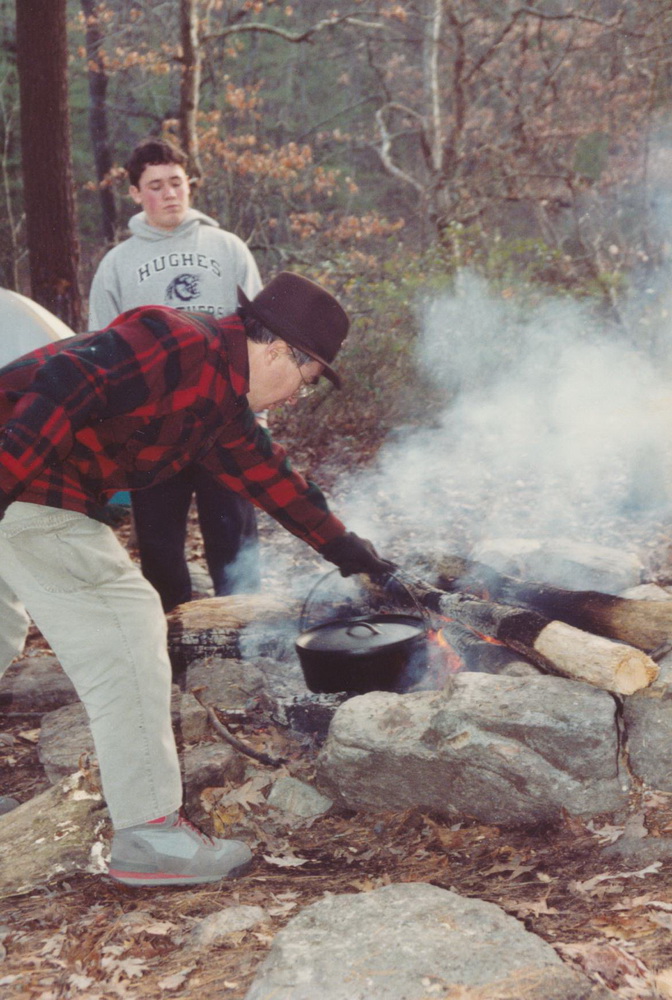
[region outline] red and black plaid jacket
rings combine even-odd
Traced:
[[[104,331],[80,335],[39,349],[0,369],[0,516],[15,499],[97,515],[108,498],[118,490],[138,490],[165,479],[192,463],[200,463],[223,483],[269,513],[286,528],[318,550],[345,531],[343,524],[330,512],[321,490],[292,470],[285,451],[260,427],[246,401],[249,374],[245,330],[236,315],[218,321],[203,313],[188,313],[160,307],[143,307],[126,312]]]

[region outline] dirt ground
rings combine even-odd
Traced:
[[[360,893],[394,882],[425,882],[497,904],[558,950],[562,957],[582,969],[594,982],[608,986],[620,1000],[672,999],[672,861],[649,863],[636,852],[626,859],[606,858],[603,850],[620,836],[627,821],[628,832],[645,843],[672,836],[672,795],[635,790],[628,816],[585,822],[566,816],[556,827],[510,831],[471,823],[453,825],[437,817],[420,813],[336,814],[289,828],[270,812],[263,795],[269,770],[257,765],[244,785],[231,791],[226,809],[216,817],[229,834],[246,840],[255,850],[251,872],[234,882],[192,890],[128,889],[102,877],[83,873],[36,887],[33,892],[0,902],[0,986],[3,997],[30,1000],[130,998],[148,1000],[161,996],[242,999],[277,931],[300,910],[327,893]],[[0,781],[2,792],[25,802],[47,786],[35,749],[39,718],[6,713],[0,720]],[[290,738],[259,714],[248,718],[241,734],[257,748],[287,759],[283,772],[310,781],[319,747],[316,738]],[[192,946],[190,934],[203,918],[228,906],[263,906],[265,919],[249,930],[234,932],[201,949]],[[669,563],[670,531],[661,524],[650,560],[663,572]],[[189,539],[191,558],[200,559],[198,532],[194,529]],[[31,652],[37,656],[46,646],[37,632],[31,635]],[[128,523],[118,529],[122,541],[133,547]],[[294,540],[270,539],[293,553]],[[262,540],[273,530],[263,523]]]

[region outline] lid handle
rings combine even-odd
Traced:
[[[381,630],[370,623],[365,621],[361,621],[353,624],[346,630],[346,634],[356,638],[355,629],[359,628],[363,628],[369,631],[369,633],[379,635],[381,634]]]

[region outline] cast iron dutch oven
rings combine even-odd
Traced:
[[[423,620],[413,615],[381,613],[345,619],[322,622],[302,632],[295,644],[307,686],[313,693],[331,693],[342,692],[365,693],[376,690],[387,691],[404,691],[426,670],[428,658],[426,628]]]

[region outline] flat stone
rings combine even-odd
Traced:
[[[183,741],[190,743],[197,743],[208,739],[212,732],[212,728],[209,721],[207,711],[191,693],[187,692],[182,695],[180,706],[180,725]]]
[[[564,810],[574,815],[590,816],[621,809],[627,804],[628,778],[619,772],[615,701],[608,693],[579,682],[550,677],[522,678],[460,673],[444,692],[426,692],[401,695],[377,691],[346,701],[335,714],[328,737],[317,761],[317,788],[345,808],[374,811],[413,808],[432,810],[451,819],[473,818],[482,822],[514,826],[556,821]]]
[[[333,802],[313,787],[293,777],[283,776],[275,781],[267,799],[269,806],[288,814],[292,817],[299,817],[303,819],[311,819],[325,814],[332,807]]]
[[[85,754],[95,758],[95,749],[85,709],[80,701],[48,713],[43,716],[38,745],[38,756],[49,781],[53,784],[74,773],[79,769],[80,758]]]
[[[611,994],[563,963],[554,949],[492,903],[462,897],[449,891],[423,883],[394,884],[367,893],[328,896],[305,908],[277,935],[246,996],[246,1000],[408,1000],[447,1000],[459,997],[514,997],[518,1000],[606,1000]]]
[[[227,906],[215,913],[210,914],[198,922],[190,933],[188,943],[195,948],[207,948],[226,938],[232,934],[251,929],[268,919],[266,913],[262,907],[253,905],[239,905],[235,906]]]

